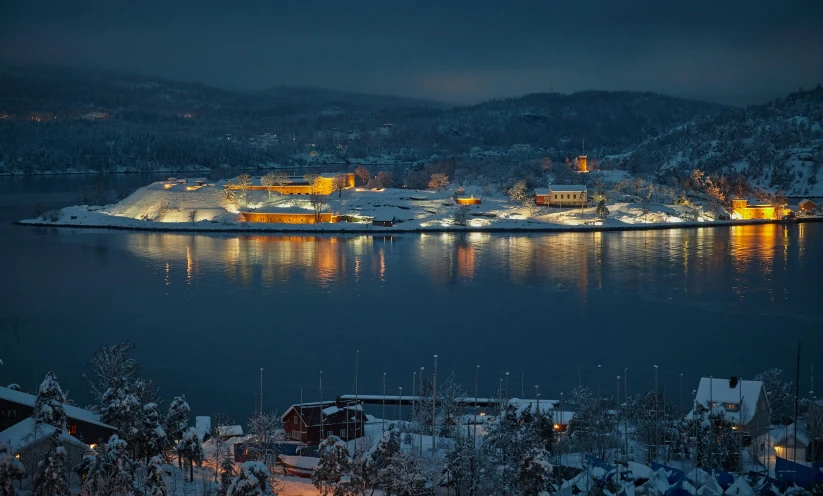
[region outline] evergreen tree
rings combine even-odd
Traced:
[[[169,443],[165,430],[161,424],[161,416],[157,409],[157,404],[153,403],[148,403],[142,407],[140,442],[141,448],[139,452],[147,459],[163,453]]]
[[[188,419],[190,412],[190,408],[185,399],[185,394],[174,398],[170,404],[166,420],[166,427],[165,431],[169,439],[179,442],[182,438],[184,432],[188,425]],[[179,466],[182,470],[182,460],[178,459]]]
[[[81,491],[82,496],[96,496],[100,495],[115,496],[131,496],[134,492],[134,474],[135,466],[128,453],[128,444],[116,435],[112,435],[105,447],[98,448],[98,453],[84,481]]]
[[[25,469],[21,462],[15,457],[11,455],[7,446],[0,440],[0,496],[14,496],[17,494],[13,484],[13,480],[21,480],[25,475]]]
[[[234,469],[234,463],[231,457],[226,457],[220,465],[220,487],[218,491],[218,496],[226,496],[229,488],[235,476]]]
[[[67,496],[69,492],[69,483],[67,475],[67,463],[68,465],[67,453],[62,444],[59,431],[55,431],[49,438],[51,446],[44,456],[43,460],[38,463],[39,469],[34,481],[33,496]]]
[[[101,420],[106,423],[117,428],[119,432],[119,438],[127,442],[134,454],[139,453],[140,447],[141,420],[142,410],[139,398],[143,385],[142,381],[137,380],[132,387],[124,381],[114,382],[110,388],[105,391],[102,397],[102,403]]]
[[[196,463],[199,467],[203,460],[204,455],[201,441],[196,428],[190,427],[183,435],[181,440],[178,444],[177,449],[178,458],[187,460],[189,466],[190,476],[189,480],[193,483],[193,465]]]
[[[241,467],[238,475],[232,482],[228,488],[225,496],[268,496],[272,494],[271,488],[269,484],[270,471],[262,462],[245,462]]]
[[[544,491],[551,489],[552,475],[552,467],[548,460],[549,454],[545,449],[537,448],[528,452],[521,461],[518,482],[519,487],[522,494],[527,495],[538,494]]]
[[[65,396],[57,381],[55,374],[51,371],[49,371],[40,386],[37,397],[35,401],[33,416],[39,422],[48,424],[63,430],[66,430],[66,415],[64,406]]]
[[[348,450],[345,443],[338,437],[334,436],[330,436],[321,442],[318,451],[319,461],[311,476],[312,483],[321,491],[323,495],[333,494],[336,496],[343,492],[337,489],[342,483],[344,478],[348,478],[352,472],[352,461]]]
[[[147,496],[167,496],[168,494],[167,486],[163,477],[163,458],[159,454],[151,458],[148,463],[147,471],[146,492]]]

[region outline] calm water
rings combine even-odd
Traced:
[[[146,375],[156,378],[165,397],[185,392],[195,414],[228,413],[242,421],[255,406],[260,367],[264,367],[264,405],[271,409],[298,401],[302,385],[305,400],[317,399],[317,373],[323,369],[324,398],[353,391],[355,351],[360,350],[360,392],[377,392],[386,371],[389,391],[410,390],[413,372],[424,366],[431,371],[433,354],[439,354],[440,377],[452,369],[467,386],[473,382],[475,366],[481,364],[480,395],[496,392],[502,374],[510,370],[512,394],[520,394],[522,370],[527,396],[538,383],[543,398],[555,397],[577,385],[579,364],[583,383],[597,388],[597,365],[602,364],[602,389],[613,391],[616,376],[629,367],[629,391],[652,387],[654,363],[671,399],[678,402],[682,372],[687,397],[701,374],[750,376],[771,365],[791,370],[798,341],[804,345],[801,391],[809,391],[810,362],[817,360],[819,384],[823,384],[823,311],[821,307],[821,256],[823,252],[823,224],[694,229],[633,233],[498,234],[366,236],[224,236],[26,228],[8,224],[13,219],[28,217],[35,202],[59,207],[72,203],[77,189],[91,177],[0,178],[0,274],[4,275],[0,303],[0,383],[17,382],[30,390],[49,368],[81,404],[89,400],[81,375],[92,352],[103,343],[133,340]],[[151,176],[110,176],[110,186],[146,184]]]

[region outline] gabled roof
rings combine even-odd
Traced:
[[[548,189],[552,192],[585,192],[587,189],[585,185],[561,185],[549,185]]]
[[[316,402],[312,403],[296,404],[287,409],[281,417],[281,421],[285,422],[288,415],[293,411],[297,412],[298,416],[306,427],[313,426],[319,426],[321,423],[321,414],[324,421],[346,410],[354,413],[355,417],[358,411],[362,416],[363,410],[361,405],[340,407],[334,399],[323,403]]]
[[[710,402],[717,403],[716,413],[722,413],[728,418],[736,422],[745,423],[752,419],[756,411],[761,394],[765,395],[762,381],[739,380],[734,388],[730,387],[730,379],[722,378],[704,378],[700,379],[699,386],[695,398],[696,402],[708,408]],[[721,405],[725,403],[741,404],[739,410],[735,412],[726,411]],[[689,419],[693,418],[693,410],[685,417]],[[744,418],[739,418],[741,411],[745,414]]]
[[[71,405],[63,404],[67,417],[72,419],[89,423],[104,427],[116,431],[116,428],[100,421],[100,416],[90,411]],[[33,408],[36,400],[36,396],[30,394],[17,391],[4,387],[0,387],[0,398],[15,403]]]
[[[782,430],[781,430],[779,435],[773,442],[774,444],[778,444],[782,443],[787,440],[794,437],[795,433],[795,424],[791,424]],[[806,431],[805,427],[801,424],[800,428],[797,433],[797,441],[807,447],[810,443],[810,439]]]
[[[8,428],[0,433],[0,442],[10,447],[11,453],[16,454],[24,450],[36,442],[40,442],[52,435],[58,429],[48,424],[42,423],[37,424],[34,418],[30,417]],[[81,441],[65,432],[61,431],[60,438],[64,445],[73,445],[83,449],[90,449],[87,445]]]
[[[798,205],[803,205],[807,204],[816,205],[812,200],[808,199],[804,199],[800,201]]]

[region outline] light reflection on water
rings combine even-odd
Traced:
[[[296,399],[301,385],[309,398],[319,370],[324,369],[324,394],[331,396],[351,391],[354,350],[361,350],[361,391],[377,390],[384,370],[395,387],[411,381],[410,375],[438,352],[443,370],[451,369],[468,382],[476,363],[484,364],[485,384],[493,390],[503,372],[523,370],[529,384],[539,383],[549,396],[576,385],[578,363],[582,364],[586,380],[598,363],[605,372],[637,369],[634,385],[639,388],[652,379],[639,372],[660,363],[662,382],[704,374],[749,376],[771,365],[788,368],[797,340],[804,340],[808,355],[823,356],[819,281],[823,226],[798,224],[633,232],[535,234],[446,233],[390,236],[299,236],[195,235],[123,232],[12,229],[16,243],[0,245],[16,290],[3,299],[3,318],[20,315],[22,337],[0,334],[1,356],[6,362],[0,381],[29,383],[33,370],[53,367],[82,402],[85,389],[79,376],[85,360],[99,343],[134,340],[147,373],[155,375],[167,395],[185,391],[198,414],[223,410],[241,418],[254,407],[257,369],[267,368],[266,396],[279,408]]]

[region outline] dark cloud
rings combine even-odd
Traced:
[[[646,90],[739,103],[770,98],[823,80],[823,1],[702,0],[495,1],[295,1],[107,1],[13,0],[0,7],[0,59],[5,63],[43,63],[116,69],[245,89],[258,89],[280,84],[303,84],[355,91],[385,93],[465,102],[545,90],[622,89]]]

